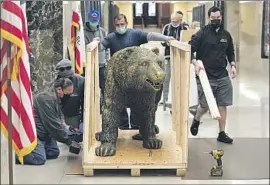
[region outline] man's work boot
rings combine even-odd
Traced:
[[[233,139],[228,136],[224,131],[223,131],[219,133],[217,140],[220,142],[227,143],[228,144],[232,144],[233,143]]]
[[[200,123],[200,121],[197,121],[194,117],[192,124],[190,128],[190,131],[194,137],[195,136],[197,135]]]

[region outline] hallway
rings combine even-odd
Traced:
[[[249,139],[261,141],[265,138],[269,143],[269,81],[268,77],[269,73],[268,68],[268,61],[260,59],[260,55],[257,44],[250,45],[248,38],[243,37],[240,48],[239,74],[235,80],[233,80],[234,94],[234,105],[228,109],[228,125],[227,130],[230,135],[235,139],[235,143],[243,141],[249,141]],[[155,177],[154,179],[149,177],[144,176],[136,178],[130,178],[129,176],[117,174],[114,176],[109,175],[109,176],[88,178],[78,175],[66,175],[66,171],[68,170],[71,161],[76,161],[76,157],[69,154],[66,147],[61,145],[62,155],[56,160],[47,162],[45,166],[38,167],[30,166],[20,166],[16,165],[16,183],[20,184],[27,183],[55,183],[70,184],[74,183],[95,184],[119,183],[123,182],[127,184],[130,183],[136,184],[141,183],[145,184],[150,183],[160,184],[169,182],[173,184],[179,183],[181,178],[173,176]],[[204,140],[207,138],[211,138],[215,139],[217,137],[218,127],[217,123],[211,119],[209,115],[205,115],[202,121],[203,123],[196,138],[200,138]],[[262,183],[264,184],[270,182],[266,179],[235,180],[228,180],[227,179],[218,181],[212,180],[182,180],[181,183],[185,184],[188,183],[227,183],[231,184],[244,183],[257,184]],[[157,125],[159,125],[161,133],[171,129],[171,117],[168,110],[164,112],[160,106],[157,112]],[[196,86],[191,83],[191,97],[196,97]],[[250,69],[250,64],[256,62],[257,69],[255,70]],[[158,46],[160,45],[154,42],[146,45],[148,47]],[[37,170],[39,171],[38,178],[33,178],[33,174],[36,174]],[[189,125],[192,120],[192,116],[190,115]],[[190,139],[195,137],[189,135]],[[191,68],[191,73],[193,73],[193,68]],[[249,142],[244,144],[249,146]],[[194,82],[193,78],[190,83]]]
[[[14,172],[15,184],[269,184],[269,59],[261,59],[262,27],[261,2],[255,2],[243,4],[239,2],[228,1],[226,5],[226,25],[239,48],[239,61],[236,61],[237,71],[237,79],[232,79],[233,89],[233,106],[228,107],[226,133],[234,139],[234,144],[225,144],[217,141],[219,129],[217,121],[212,119],[209,113],[204,115],[197,136],[192,136],[189,129],[194,117],[189,113],[188,122],[182,121],[188,125],[188,143],[185,143],[188,149],[188,168],[184,177],[176,177],[175,169],[180,169],[179,164],[167,160],[173,156],[183,161],[185,156],[181,147],[171,150],[168,144],[174,140],[166,136],[172,133],[172,117],[168,108],[164,111],[161,104],[156,113],[156,123],[159,127],[160,131],[156,138],[162,138],[163,146],[161,150],[166,150],[170,155],[157,154],[156,151],[142,149],[145,153],[141,156],[147,159],[149,163],[142,162],[141,157],[136,152],[130,152],[128,165],[121,161],[126,155],[119,155],[112,161],[114,170],[103,170],[95,170],[95,177],[83,177],[82,154],[90,148],[85,147],[79,155],[72,154],[66,145],[59,143],[60,155],[56,160],[47,160],[43,166],[15,165]],[[184,12],[183,21],[190,25],[195,17],[208,21],[207,11],[203,13],[194,7],[203,7],[207,10],[215,3],[208,1],[203,5],[202,1],[190,2],[170,1],[158,3],[167,5],[168,9],[163,7],[163,15],[159,17],[156,24],[150,24],[142,31],[162,33],[162,29],[154,25],[161,27],[161,17],[170,19],[170,14],[179,10]],[[112,14],[123,13],[127,16],[128,28],[142,29],[141,25],[135,24],[133,8],[135,1],[112,2],[120,8],[113,13],[109,8],[104,12],[104,4],[108,5],[111,1],[105,2],[98,4],[103,6],[102,14],[105,31],[114,31],[114,22]],[[211,177],[209,172],[216,161],[207,152],[218,149],[224,150],[224,155],[222,159],[224,172],[222,177]],[[189,106],[197,105],[198,98],[194,67],[191,63],[190,73]],[[161,171],[154,169],[140,171],[141,177],[130,177],[130,166],[140,169],[143,165],[151,168],[156,167]],[[160,51],[160,56],[164,56],[164,47],[158,42],[150,42],[140,46],[148,48],[158,47]],[[35,59],[44,65],[50,56],[45,52],[41,52],[37,49],[38,53],[44,53],[42,57]],[[72,7],[65,12],[60,20],[64,22],[67,17],[71,18]],[[86,60],[91,64],[98,63],[98,57],[92,57]],[[135,131],[127,131],[127,136],[125,142],[129,140]],[[83,108],[87,110],[87,106],[96,107],[90,104],[97,101],[92,97],[90,103]],[[61,27],[65,31],[70,29],[70,25],[66,24]],[[141,147],[141,141],[133,141],[139,148]],[[86,126],[92,122],[85,118]],[[90,115],[92,121],[93,113],[88,114],[85,110],[85,115]],[[156,161],[165,163],[154,166]],[[96,88],[93,93],[99,99]],[[171,94],[169,94],[169,103],[174,103],[171,99]],[[55,64],[51,63],[48,69],[52,69]],[[98,162],[97,169],[101,167],[102,162]],[[52,70],[48,71],[44,69],[44,73],[55,72]],[[165,168],[175,165],[173,170]],[[152,155],[160,157],[157,161]],[[96,131],[91,125],[89,130]],[[86,92],[91,92],[90,88],[86,88]],[[91,75],[96,73],[92,68]],[[162,8],[158,9],[154,18]],[[84,12],[87,17],[87,7]],[[106,157],[103,162],[108,162]],[[128,170],[119,168],[127,167]],[[42,39],[37,42],[43,43]],[[36,41],[32,37],[32,42]],[[182,86],[177,88],[182,90]],[[120,44],[116,41],[115,45]],[[44,33],[49,31],[45,29]],[[65,52],[66,47],[63,46]],[[126,148],[122,146],[126,152]],[[94,168],[91,164],[90,168]],[[93,79],[99,80],[95,77]]]

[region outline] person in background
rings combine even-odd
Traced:
[[[84,31],[85,43],[86,45],[90,43],[95,39],[93,38],[97,38],[102,42],[105,37],[106,37],[106,33],[104,29],[99,25],[100,19],[100,12],[97,10],[90,10],[88,13],[88,19],[86,23],[85,24]],[[107,51],[103,50],[102,51],[99,44],[99,84],[101,91],[101,101],[100,106],[101,108],[104,102],[104,95],[105,81],[105,77],[106,65],[108,58],[109,60],[109,54],[107,49]]]
[[[67,125],[72,126],[72,128],[79,128],[81,123],[83,122],[83,118],[84,98],[84,85],[85,81],[83,76],[74,73],[74,71],[72,67],[72,63],[69,59],[64,59],[62,60],[56,64],[57,76],[57,80],[60,78],[68,78],[72,81],[73,85],[73,93],[71,94],[65,94],[61,99],[61,108],[64,115],[64,118]],[[82,135],[78,135],[76,140],[79,142],[83,141],[82,140]]]
[[[120,14],[116,16],[115,15],[114,22],[116,29],[116,31],[111,33],[101,42],[103,49],[110,49],[110,53],[112,57],[117,51],[118,51],[125,48],[135,46],[139,46],[148,42],[149,41],[158,41],[169,42],[170,40],[174,40],[174,38],[173,37],[165,36],[159,33],[149,33],[143,32],[137,29],[128,29],[127,26],[128,24],[126,16],[124,14]],[[121,121],[119,125],[119,128],[124,130],[126,129],[130,129],[129,127],[129,123],[128,114],[126,109],[125,108],[122,112],[122,114]],[[138,124],[133,122],[132,119],[133,116],[131,111],[130,115],[131,113],[130,119],[131,129],[139,129]]]
[[[162,33],[163,35],[170,36],[176,39],[176,40],[180,40],[180,35],[182,30],[187,30],[187,28],[182,26],[181,27],[182,19],[182,15],[181,15],[178,13],[174,13],[172,14],[171,15],[171,23],[168,24],[164,26]],[[166,73],[163,89],[163,103],[167,104],[166,103],[168,100],[169,90],[171,75],[170,53],[170,48],[168,44],[166,43],[162,43],[163,46],[165,46],[165,75]]]
[[[29,154],[23,157],[24,164],[35,165],[44,165],[47,159],[54,159],[58,157],[60,153],[60,151],[56,141],[63,143],[69,146],[73,143],[72,139],[67,135],[66,130],[66,126],[60,106],[60,99],[65,95],[70,95],[73,91],[73,85],[72,81],[66,78],[61,78],[55,81],[54,86],[38,94],[33,97],[33,104],[35,121],[36,125],[37,137],[38,139],[36,148]],[[15,163],[20,163],[17,158]]]
[[[231,67],[232,78],[236,78],[236,69],[235,56],[233,44],[233,40],[230,33],[223,28],[222,21],[222,17],[221,10],[217,7],[213,7],[208,10],[209,24],[200,29],[196,34],[192,36],[190,43],[191,47],[191,54],[192,62],[195,67],[195,71],[197,76],[201,70],[205,70],[217,104],[220,114],[221,118],[218,120],[219,124],[219,133],[217,139],[218,141],[226,143],[232,143],[233,139],[228,136],[225,132],[226,121],[227,117],[227,107],[232,105],[233,95],[233,90],[231,81],[228,75],[227,66],[229,63]],[[192,135],[196,136],[198,132],[201,118],[208,111],[208,106],[204,92],[198,76],[196,78],[197,82],[199,102],[194,119],[190,128]],[[196,52],[196,56],[194,55]]]
[[[183,21],[183,17],[184,15],[182,11],[178,11],[175,13],[177,13],[181,16],[182,22],[181,20],[181,25],[179,25],[183,28],[182,29],[186,28],[187,30],[189,27],[189,25]]]

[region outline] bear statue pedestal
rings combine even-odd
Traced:
[[[140,169],[176,169],[177,173],[176,176],[183,176],[185,171],[188,165],[182,161],[182,147],[176,144],[176,135],[174,131],[164,133],[160,133],[157,138],[163,140],[163,148],[156,150],[151,150],[143,148],[141,141],[132,140],[132,136],[138,133],[138,131],[119,130],[119,136],[117,142],[117,151],[115,156],[111,157],[100,157],[95,155],[95,148],[99,145],[99,141],[90,147],[88,154],[85,160],[83,160],[88,162],[83,164],[84,172],[85,176],[94,176],[94,169],[131,169],[131,176],[140,176]]]
[[[123,169],[131,170],[131,176],[140,176],[141,170],[148,169],[164,169],[176,169],[176,176],[184,176],[187,168],[188,150],[188,133],[189,99],[190,55],[190,46],[176,41],[171,42],[171,60],[172,65],[175,69],[172,72],[172,102],[174,102],[172,109],[172,125],[170,130],[160,130],[160,133],[155,137],[162,141],[162,147],[159,149],[147,149],[142,147],[142,141],[137,141],[132,139],[133,135],[138,133],[138,130],[119,130],[116,145],[116,151],[114,156],[106,157],[101,157],[96,155],[96,149],[100,146],[100,142],[96,141],[95,134],[101,130],[100,99],[98,59],[98,42],[94,41],[87,46],[87,62],[85,80],[84,120],[83,156],[82,164],[85,177],[86,176],[94,176],[94,170],[101,169],[116,169],[114,170]],[[106,90],[108,91],[110,85],[108,82],[108,77],[107,75]],[[108,116],[108,110],[103,112],[103,116]],[[111,100],[106,99],[106,107],[110,102]],[[108,61],[108,66],[111,65]]]

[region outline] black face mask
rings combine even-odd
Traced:
[[[221,25],[221,20],[219,19],[215,19],[210,21],[211,26],[215,29],[219,28]]]
[[[65,95],[61,98],[61,102],[62,101],[64,102],[70,98],[70,95],[64,94]]]

